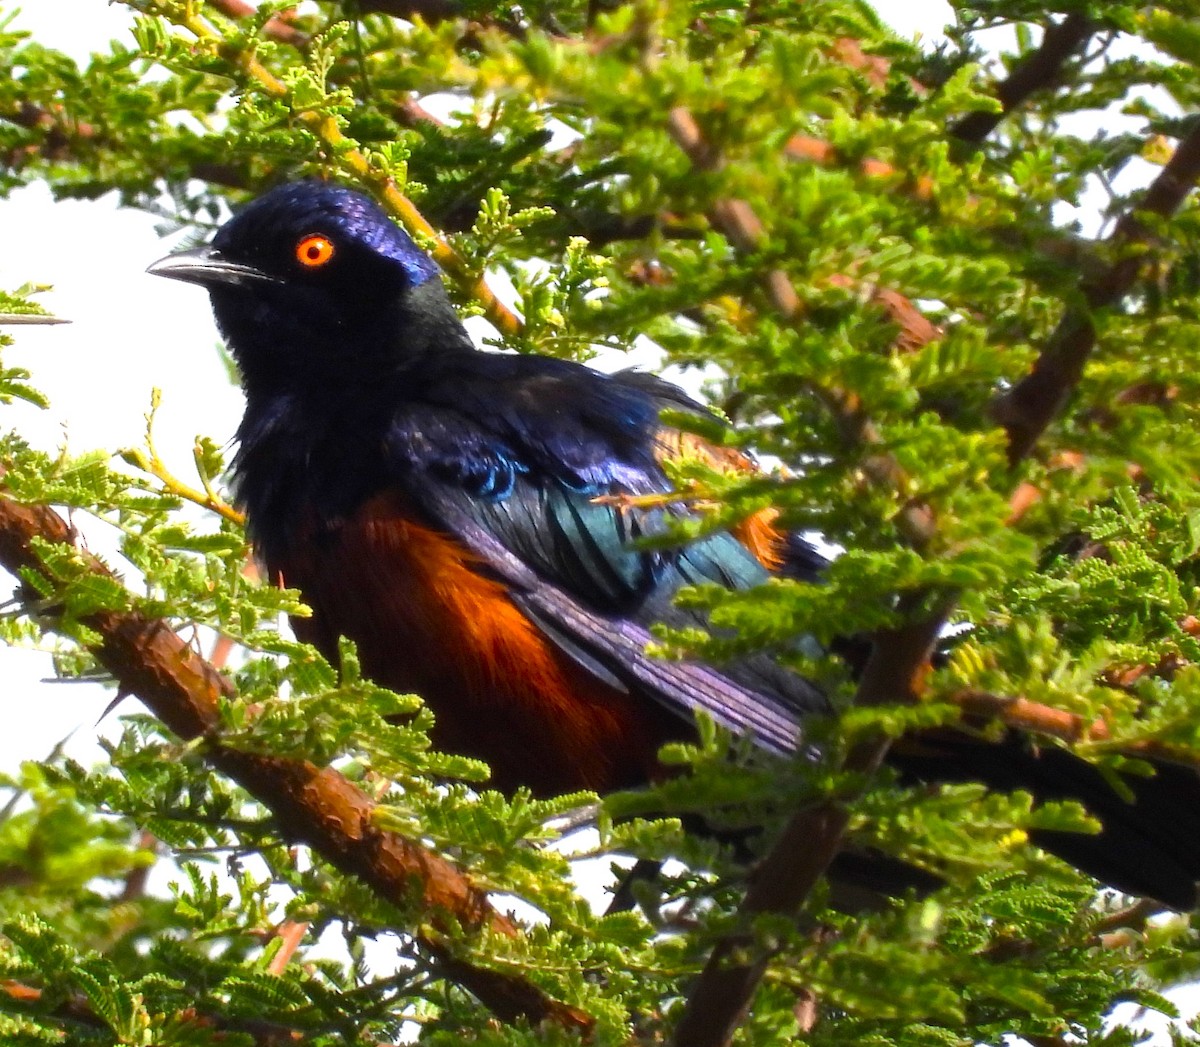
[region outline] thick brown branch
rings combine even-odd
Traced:
[[[744,1016],[772,955],[753,941],[753,919],[765,913],[793,914],[798,912],[839,851],[849,818],[849,805],[845,799],[831,799],[795,813],[761,865],[738,913],[739,931],[720,939],[690,993],[672,1042],[679,1047],[726,1047]],[[866,706],[914,698],[933,644],[950,610],[951,600],[931,613],[918,614],[915,597],[904,601],[914,619],[898,629],[877,634],[861,677],[855,702]],[[718,201],[709,217],[739,251],[751,254],[764,240],[764,227],[746,202],[734,199]],[[723,161],[688,110],[676,107],[668,116],[668,132],[698,170],[718,170]],[[879,437],[853,391],[825,391],[851,445],[869,448]],[[774,269],[764,274],[764,285],[774,306],[785,319],[799,314],[800,300],[785,271]],[[917,547],[926,544],[937,526],[929,507],[913,501],[897,517],[907,536]],[[862,467],[871,482],[892,490],[905,487],[903,471],[889,454],[867,454]],[[844,768],[869,776],[878,768],[890,747],[887,739],[879,736],[863,743],[849,755]]]
[[[383,898],[398,903],[419,900],[435,930],[416,934],[417,940],[441,961],[443,971],[505,1020],[552,1021],[577,1029],[591,1025],[588,1016],[552,999],[519,977],[482,969],[456,956],[439,934],[461,928],[513,935],[519,931],[455,865],[402,835],[381,829],[374,820],[374,801],[335,770],[299,760],[236,750],[223,746],[217,733],[219,702],[230,693],[226,680],[163,621],[136,613],[105,610],[86,617],[85,623],[102,638],[95,653],[125,691],[135,695],[175,733],[185,740],[205,739],[204,756],[271,810],[286,838],[307,843],[341,871],[359,877]],[[33,545],[34,539],[69,545],[74,535],[66,522],[48,507],[21,504],[0,495],[0,565],[12,572],[42,569]],[[92,560],[89,569],[109,576],[103,564]]]
[[[749,931],[754,917],[765,913],[796,914],[840,850],[850,811],[845,800],[831,799],[796,812],[757,871],[738,915],[743,931],[720,940],[690,994],[672,1042],[678,1047],[726,1047],[740,1024],[771,958],[771,951],[755,945]],[[914,699],[926,664],[949,609],[948,605],[900,628],[877,635],[859,683],[854,702],[864,707]],[[888,739],[879,737],[864,741],[850,753],[843,768],[868,776],[878,769],[889,749]]]
[[[999,112],[974,112],[958,121],[950,130],[952,136],[966,142],[977,144],[982,142],[1006,116],[1036,92],[1053,86],[1060,80],[1065,63],[1082,49],[1095,30],[1095,24],[1083,14],[1073,13],[1046,30],[1040,47],[1025,58],[997,88],[996,97],[1002,107]]]
[[[1176,211],[1200,178],[1200,125],[1195,126],[1181,142],[1174,155],[1149,188],[1139,208],[1121,218],[1109,242],[1119,257],[1101,275],[1082,284],[1085,306],[1069,307],[1029,374],[993,403],[993,415],[1009,435],[1009,458],[1014,464],[1028,455],[1039,438],[1059,412],[1079,381],[1097,340],[1092,311],[1113,305],[1131,290],[1145,259],[1151,233],[1137,216],[1139,212],[1165,219]]]

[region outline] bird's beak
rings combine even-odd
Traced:
[[[206,286],[221,285],[243,286],[248,284],[278,282],[275,277],[255,267],[227,259],[211,245],[171,254],[153,263],[145,270],[151,274]]]

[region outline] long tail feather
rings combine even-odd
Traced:
[[[1197,905],[1197,882],[1200,878],[1200,775],[1193,768],[1162,762],[1154,764],[1155,773],[1149,777],[1127,775],[1123,779],[1134,796],[1132,803],[1119,793],[1098,769],[1072,753],[1056,746],[1034,747],[1014,732],[998,744],[953,731],[940,731],[897,744],[890,761],[910,780],[933,782],[979,781],[997,790],[1028,790],[1038,801],[1073,800],[1080,802],[1103,826],[1097,835],[1046,831],[1035,833],[1035,842],[1104,883],[1124,892],[1154,898],[1176,909],[1189,910]]]

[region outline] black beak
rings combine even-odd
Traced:
[[[223,285],[243,286],[255,283],[274,283],[279,281],[260,269],[224,258],[217,250],[209,246],[205,246],[168,255],[149,266],[147,272],[151,274],[206,286]]]

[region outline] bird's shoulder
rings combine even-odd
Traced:
[[[614,486],[640,494],[669,488],[662,465],[659,413],[673,404],[701,415],[705,410],[664,381],[630,372],[607,375],[571,361],[543,357],[473,353],[425,368],[418,387],[408,389],[397,400],[386,438],[388,458],[397,466],[457,478],[481,496],[504,497],[520,476],[587,494],[604,493]]]

